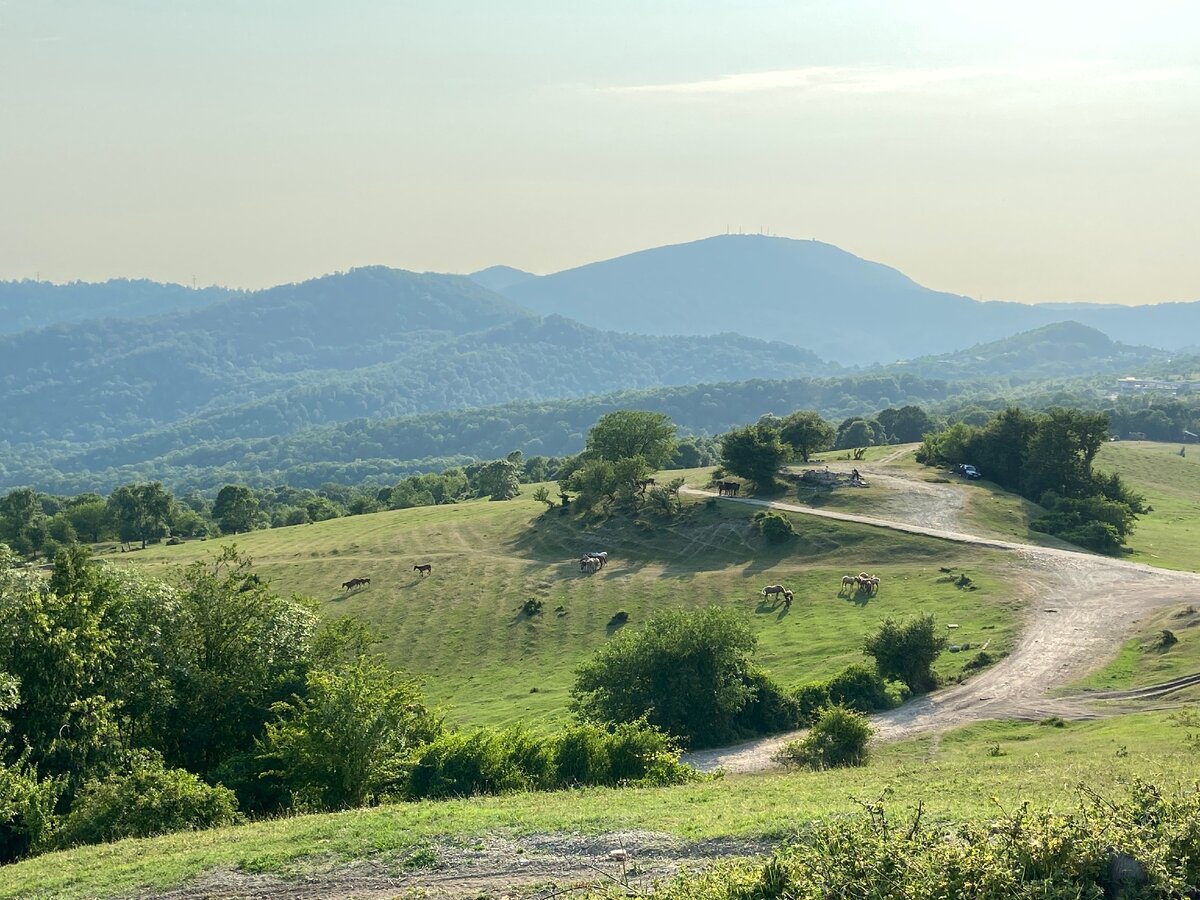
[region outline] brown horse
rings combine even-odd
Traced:
[[[419,565],[414,565],[413,570],[419,572],[421,576],[431,575],[432,571],[432,564],[421,564]]]

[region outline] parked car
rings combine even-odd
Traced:
[[[961,474],[968,479],[977,479],[981,477],[980,473],[975,466],[967,464],[961,465]]]

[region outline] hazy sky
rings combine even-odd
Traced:
[[[1180,2],[772,2],[505,0],[414,2],[0,0],[0,278],[99,279],[123,275],[255,287],[373,263],[460,273],[500,262],[544,273],[657,245],[741,229],[823,240],[900,269],[925,285],[991,299],[1147,302],[1200,296],[1200,4]]]

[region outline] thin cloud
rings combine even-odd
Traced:
[[[599,92],[625,95],[700,96],[739,95],[766,92],[791,92],[811,94],[884,94],[921,91],[937,87],[989,82],[1034,82],[1038,83],[1098,80],[1108,83],[1162,82],[1185,79],[1194,75],[1194,70],[1183,68],[1120,70],[1106,64],[1090,62],[1063,62],[1034,66],[970,65],[926,68],[816,67],[732,74],[704,80],[601,88]]]

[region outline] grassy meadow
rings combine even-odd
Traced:
[[[1137,491],[1145,496],[1154,511],[1141,517],[1129,541],[1130,559],[1159,567],[1195,571],[1200,570],[1200,446],[1186,447],[1187,456],[1179,456],[1180,445],[1151,442],[1120,441],[1104,444],[1094,464],[1101,471],[1115,471]]]
[[[549,727],[568,716],[568,693],[576,666],[617,631],[614,614],[625,611],[633,629],[659,609],[719,604],[744,611],[760,641],[757,660],[786,687],[832,673],[862,658],[861,640],[886,617],[932,612],[940,621],[959,623],[962,640],[1004,651],[1016,633],[1020,601],[1004,583],[1010,559],[949,543],[863,526],[792,516],[798,538],[782,546],[767,546],[750,525],[753,507],[689,499],[679,520],[640,525],[623,518],[588,528],[528,498],[528,489],[519,499],[505,502],[480,501],[386,512],[239,535],[235,541],[279,592],[314,597],[325,616],[353,615],[375,624],[385,638],[381,649],[393,663],[426,678],[426,692],[459,724],[496,725],[518,721]],[[215,552],[218,542],[198,541],[122,555],[119,559],[164,573]],[[839,595],[841,574],[866,569],[883,577],[877,597]],[[760,602],[760,589],[781,582],[797,592],[791,609]],[[581,575],[577,561],[582,552],[605,549],[611,553],[610,565],[595,575]],[[969,572],[978,589],[967,593],[950,584],[941,567]],[[967,657],[947,654],[938,665],[944,675],[955,675]],[[371,577],[368,588],[347,592],[340,585],[351,577]],[[519,608],[530,597],[542,601],[541,613],[528,617]],[[431,563],[431,576],[420,577],[413,565]]]
[[[1081,785],[1117,797],[1135,775],[1169,790],[1194,785],[1197,751],[1187,737],[1200,723],[1196,707],[1175,713],[1153,712],[1080,723],[982,723],[944,734],[876,747],[866,768],[737,776],[671,788],[597,789],[394,805],[332,814],[294,817],[234,827],[85,847],[43,856],[0,868],[0,898],[98,898],[180,886],[208,872],[225,869],[296,876],[327,872],[360,859],[390,866],[400,875],[411,857],[429,859],[439,845],[468,847],[488,835],[569,832],[596,834],[628,830],[663,832],[696,841],[717,837],[782,838],[821,817],[862,812],[858,802],[883,798],[893,821],[911,816],[919,801],[927,821],[990,817],[1028,801],[1037,808],[1066,811],[1074,807]]]

